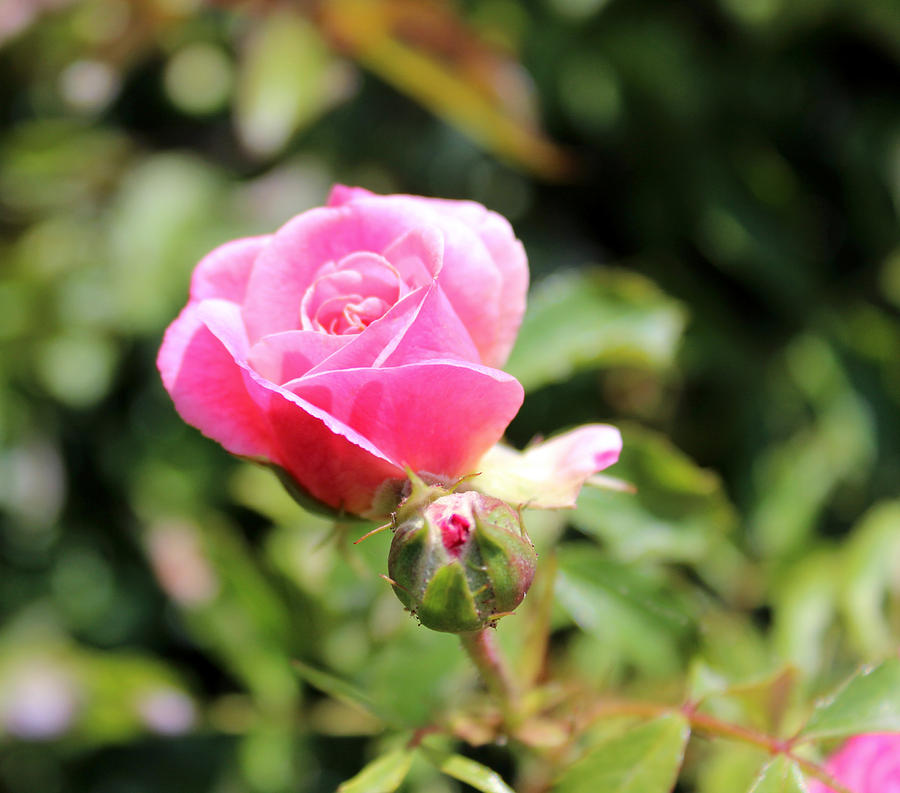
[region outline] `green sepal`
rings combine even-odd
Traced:
[[[516,533],[484,520],[479,520],[475,536],[485,580],[489,582],[492,598],[491,609],[494,614],[511,611],[517,607],[523,596],[523,581],[532,581],[537,565],[537,555],[529,540],[520,535],[516,526]]]
[[[429,556],[426,552],[430,540],[428,528],[423,519],[419,518],[412,522],[404,523],[398,530],[398,535],[401,531],[403,542],[392,543],[389,558],[389,570],[393,579],[393,588],[398,597],[407,609],[416,613],[424,584],[427,580],[427,571],[423,569],[428,564]]]
[[[427,587],[419,607],[416,613],[422,624],[433,630],[456,633],[480,630],[483,626],[483,620],[479,615],[462,566],[456,561],[441,568],[435,573]]]

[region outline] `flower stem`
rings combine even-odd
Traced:
[[[463,647],[475,665],[489,690],[497,700],[500,706],[505,726],[511,729],[518,721],[520,692],[498,647],[493,630],[487,627],[478,631],[459,634]]]

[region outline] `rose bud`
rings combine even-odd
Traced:
[[[511,612],[522,601],[533,579],[537,562],[536,552],[515,511],[504,502],[474,491],[441,495],[429,502],[411,498],[399,509],[397,526],[390,549],[388,567],[394,591],[405,606],[425,626],[434,630],[455,633],[473,632],[495,624],[498,618]]]

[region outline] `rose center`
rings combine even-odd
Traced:
[[[300,309],[301,329],[340,335],[359,333],[386,313],[408,290],[396,269],[384,257],[368,252],[358,252],[349,255],[338,262],[329,262],[321,267],[302,298]]]

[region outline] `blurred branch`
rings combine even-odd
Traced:
[[[313,20],[332,47],[348,56],[459,129],[486,148],[511,163],[549,179],[563,179],[573,174],[574,164],[572,156],[547,138],[537,126],[533,89],[526,73],[514,58],[482,40],[459,16],[452,5],[442,0],[310,0],[288,3],[271,0],[211,0],[212,4],[250,13],[266,14],[282,8],[298,11]]]
[[[559,179],[571,174],[573,165],[570,156],[546,138],[535,126],[530,86],[519,64],[486,44],[460,20],[450,6],[439,0],[333,0],[320,5],[317,17],[321,28],[334,44],[381,77],[501,156],[545,177]]]

